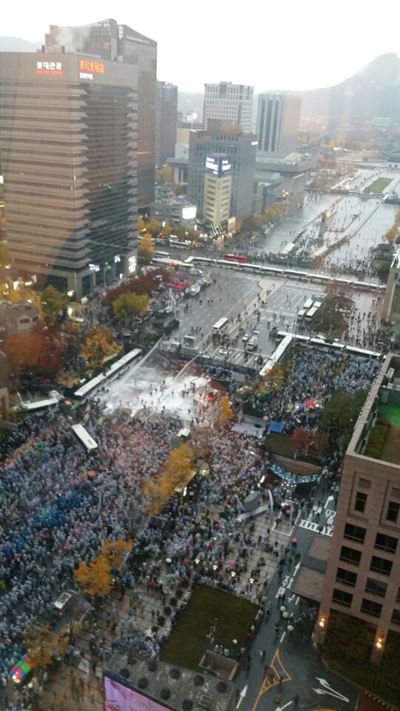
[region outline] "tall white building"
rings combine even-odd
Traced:
[[[253,98],[254,87],[234,84],[230,82],[221,82],[218,84],[205,84],[205,92],[203,114],[203,125],[206,130],[208,127],[208,119],[219,119],[229,121],[239,125],[243,132],[252,132],[252,120]]]
[[[230,206],[232,179],[232,167],[226,155],[218,154],[212,154],[206,158],[206,169],[204,179],[203,214],[204,221],[216,227],[226,224],[230,216]]]
[[[258,101],[257,129],[258,147],[258,151],[265,154],[274,154],[278,156],[285,156],[296,150],[300,117],[301,102],[300,98],[280,93],[266,93],[260,95]]]

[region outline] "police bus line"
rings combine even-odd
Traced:
[[[322,284],[335,284],[352,287],[359,290],[384,292],[386,286],[374,283],[358,281],[343,277],[335,277],[328,275],[287,268],[276,265],[266,265],[246,263],[223,259],[217,259],[209,257],[191,256],[183,263],[189,268],[197,264],[218,267],[222,267],[239,270],[245,272],[277,276],[283,276],[292,279],[297,279],[306,280]]]

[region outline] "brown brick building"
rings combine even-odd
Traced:
[[[338,611],[364,621],[373,633],[372,661],[379,661],[384,650],[388,635],[400,635],[400,374],[400,356],[388,355],[372,387],[355,427],[344,461],[334,529],[316,629],[317,642],[322,642],[330,622],[331,611]]]

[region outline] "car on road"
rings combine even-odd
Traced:
[[[246,343],[249,339],[249,335],[248,333],[244,333],[244,335],[242,337],[242,341]]]
[[[199,292],[200,293],[201,288],[199,284],[195,284],[191,286],[189,290],[189,294],[192,296],[196,296]]]
[[[251,351],[252,351],[256,349],[258,344],[258,340],[256,336],[252,336],[248,341],[246,345],[246,350]]]
[[[63,591],[59,596],[53,603],[54,612],[57,617],[61,617],[69,610],[72,605],[74,600],[76,597],[76,591]]]
[[[228,356],[229,352],[228,349],[221,347],[218,350],[218,354],[225,357]]]

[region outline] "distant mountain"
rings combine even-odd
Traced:
[[[379,56],[351,77],[338,84],[331,87],[302,92],[293,92],[302,97],[302,117],[319,117],[324,120],[330,125],[358,123],[376,116],[388,117],[398,122],[400,118],[400,57],[394,53],[387,53]]]
[[[178,110],[185,114],[191,114],[196,111],[200,120],[202,120],[203,112],[203,108],[204,94],[199,92],[200,93],[192,93],[178,90]]]
[[[0,36],[0,51],[7,52],[29,52],[36,51],[36,49],[40,48],[41,44],[39,41],[33,43],[25,40],[21,38],[4,36]]]

